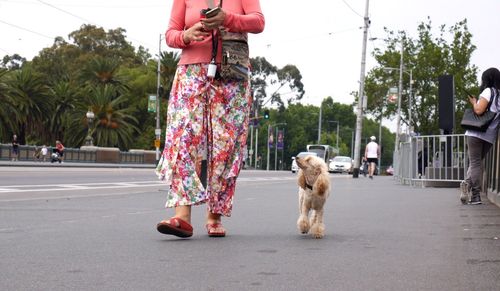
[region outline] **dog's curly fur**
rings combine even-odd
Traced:
[[[299,211],[300,215],[297,222],[297,226],[300,232],[304,234],[310,232],[314,238],[322,238],[324,235],[325,227],[323,221],[324,205],[329,195],[330,189],[330,180],[327,166],[323,159],[315,156],[307,156],[302,158],[296,158],[296,162],[299,168],[298,178],[299,192]],[[309,218],[309,212],[311,212],[311,216]]]

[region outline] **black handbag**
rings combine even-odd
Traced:
[[[462,128],[467,130],[471,130],[483,132],[486,132],[489,126],[496,116],[496,113],[489,110],[494,99],[499,97],[494,93],[492,89],[492,94],[486,110],[482,115],[477,115],[471,108],[467,108],[464,113],[461,123]]]

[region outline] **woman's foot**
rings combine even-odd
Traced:
[[[167,220],[163,220],[157,224],[157,230],[161,233],[166,234],[170,234],[175,235],[181,237],[190,237],[193,233],[193,229],[191,225],[191,206],[176,206],[175,209],[175,215],[171,218]]]
[[[469,204],[474,205],[478,205],[482,204],[480,196],[480,194],[472,194],[472,196]]]
[[[193,234],[193,229],[191,225],[186,221],[180,218],[176,217],[173,217],[168,220],[163,220],[159,223],[157,225],[157,230],[161,233],[171,235],[173,235],[184,238],[191,237]]]
[[[221,216],[222,215],[209,212],[207,214],[207,221],[206,226],[207,232],[209,237],[223,237],[226,235],[226,231],[221,222]]]

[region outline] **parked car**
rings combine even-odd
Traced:
[[[292,164],[291,169],[292,173],[294,173],[298,172],[299,168],[295,160],[295,157],[292,157]],[[318,154],[314,152],[299,152],[301,153],[297,154],[297,157],[302,158],[308,155],[318,156]]]
[[[352,160],[350,157],[346,156],[337,156],[330,160],[328,167],[329,168],[329,172],[334,173],[347,173],[351,174],[353,170],[353,165]]]

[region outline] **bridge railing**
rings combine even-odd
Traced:
[[[90,147],[84,147],[80,148],[65,148],[64,153],[64,161],[69,162],[96,163],[112,163],[135,164],[155,164],[156,160],[155,151],[141,150],[131,150],[127,152],[114,148]],[[20,161],[37,161],[44,162],[44,157],[43,156],[35,157],[36,148],[41,149],[41,146],[25,145],[20,145],[17,159]],[[7,161],[12,160],[14,157],[11,144],[0,144],[0,160]],[[50,156],[55,148],[53,147],[48,147],[48,153],[45,159],[46,163],[51,161]]]

